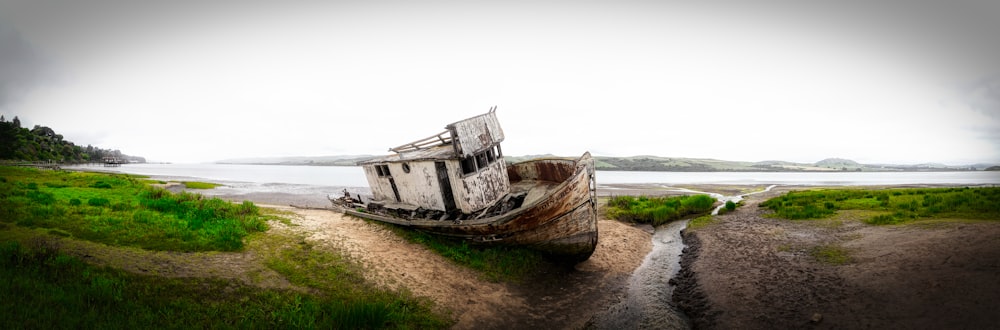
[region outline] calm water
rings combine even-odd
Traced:
[[[231,200],[250,200],[260,203],[282,205],[290,204],[317,207],[329,206],[328,195],[340,196],[345,189],[354,194],[366,194],[370,192],[363,170],[359,167],[306,166],[249,165],[210,164],[127,164],[120,167],[86,166],[75,168],[145,175],[158,180],[183,181],[203,181],[224,184],[214,189],[197,191],[201,194],[220,197]]]
[[[103,170],[124,173],[137,174],[166,179],[199,179],[204,181],[223,182],[240,182],[266,184],[290,184],[341,187],[368,187],[362,167],[350,166],[311,166],[255,165],[211,164],[127,164],[120,167],[107,167],[97,166],[80,168]]]
[[[935,184],[975,185],[980,184],[1000,184],[1000,172],[846,172],[685,172],[652,172],[598,171],[598,184],[625,184],[648,183],[673,184],[698,184],[779,185],[860,185]]]
[[[1000,172],[834,172],[828,173],[774,172],[649,172],[627,171],[597,171],[598,184],[633,184],[642,183],[665,184],[728,184],[751,185],[775,184],[782,185],[880,185],[903,184],[954,184],[959,185],[1000,184]],[[299,166],[265,165],[195,164],[128,164],[115,168],[107,168],[98,166],[85,168],[146,175],[159,178],[174,179],[199,179],[204,181],[257,183],[262,184],[286,184],[337,187],[368,187],[362,168],[354,166]]]

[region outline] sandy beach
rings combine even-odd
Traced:
[[[321,247],[343,251],[366,266],[368,279],[391,288],[405,288],[416,295],[430,298],[441,308],[450,312],[456,322],[454,329],[558,328],[563,329],[582,328],[590,317],[622,297],[625,283],[632,270],[638,266],[651,248],[650,233],[642,229],[615,221],[599,220],[600,239],[598,247],[590,259],[571,268],[558,268],[546,269],[520,284],[492,283],[479,278],[474,272],[449,261],[422,246],[405,241],[383,226],[335,212],[323,210],[307,210],[276,206],[270,206],[294,212],[297,216],[292,222],[298,226],[289,228],[307,234],[307,239]]]

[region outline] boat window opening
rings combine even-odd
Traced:
[[[402,169],[404,173],[410,173],[411,169],[408,163],[402,163]]]
[[[481,153],[476,155],[476,162],[478,167],[481,168],[485,168],[487,165],[487,161],[486,157],[484,153]]]
[[[502,159],[503,157],[502,151],[500,146],[498,143],[496,146],[496,152],[497,158],[498,158]]]
[[[493,148],[491,148],[486,151],[486,153],[487,159],[490,164],[494,163],[496,161],[496,157],[495,157]]]
[[[388,165],[376,165],[376,170],[379,177],[390,177],[391,175],[389,170]]]
[[[463,173],[464,174],[470,174],[476,172],[477,170],[474,158],[471,156],[467,156],[461,160],[461,165]]]

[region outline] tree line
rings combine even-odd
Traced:
[[[49,161],[61,163],[75,163],[98,162],[107,157],[114,157],[120,159],[126,159],[132,162],[145,162],[145,158],[125,155],[119,150],[103,149],[89,145],[85,147],[79,146],[70,141],[65,140],[61,134],[57,134],[52,128],[36,125],[31,129],[22,127],[19,118],[15,116],[10,122],[0,114],[0,160],[29,161]]]

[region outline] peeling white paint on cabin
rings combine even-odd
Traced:
[[[444,202],[440,194],[430,194],[425,192],[434,191],[440,191],[440,185],[437,179],[433,161],[427,162],[415,161],[417,162],[387,162],[382,164],[387,166],[389,170],[389,175],[379,175],[374,165],[363,167],[375,200],[396,203],[410,204],[428,209],[445,210]],[[410,172],[406,173],[403,168],[404,163],[410,168]],[[395,195],[398,191],[400,198],[397,202]],[[392,189],[392,184],[396,184],[396,193]]]
[[[396,208],[420,208],[443,211],[459,210],[465,213],[472,213],[490,206],[510,192],[510,182],[499,144],[505,138],[495,115],[495,107],[491,112],[446,125],[446,132],[392,149],[396,154],[359,163],[363,168],[373,194],[373,202]],[[450,139],[441,138],[444,133],[449,133]]]
[[[497,145],[504,140],[504,134],[494,113],[490,112],[485,115],[481,115],[451,124],[446,127],[451,133],[454,140],[459,141],[455,145],[457,154],[461,157],[469,157]]]
[[[452,180],[453,191],[461,191],[461,194],[456,194],[456,204],[464,213],[470,213],[489,206],[501,198],[510,191],[510,184],[506,169],[505,162],[501,158],[494,163],[476,173],[462,177],[462,169],[457,167],[457,171],[452,173],[461,178],[460,180]],[[464,198],[457,198],[462,195]]]

